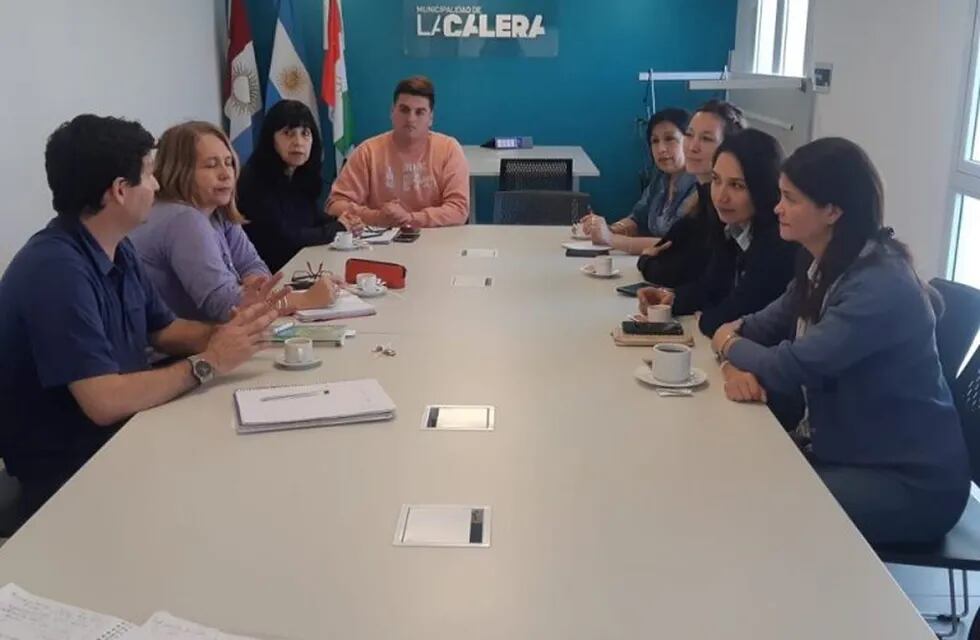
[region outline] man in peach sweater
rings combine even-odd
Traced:
[[[394,92],[391,114],[393,130],[370,138],[357,147],[333,184],[326,206],[327,213],[340,219],[349,229],[363,224],[388,227],[401,226],[433,227],[465,224],[469,211],[469,175],[468,166],[460,144],[452,137],[431,131],[435,98],[434,86],[428,78],[417,76],[399,82]]]

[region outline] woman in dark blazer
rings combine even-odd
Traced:
[[[734,104],[718,100],[710,100],[698,108],[690,119],[684,134],[683,147],[686,172],[697,177],[696,202],[689,212],[682,216],[654,246],[644,249],[638,260],[637,267],[647,282],[669,287],[675,287],[697,280],[707,267],[714,241],[722,232],[722,227],[713,209],[710,194],[713,161],[718,147],[726,138],[747,129],[747,124],[743,112]]]
[[[723,324],[763,308],[782,294],[794,273],[796,246],[781,239],[774,209],[779,198],[778,181],[783,152],[777,140],[762,131],[749,129],[726,138],[715,152],[711,183],[711,199],[721,230],[707,237],[711,247],[707,266],[699,278],[676,288],[652,287],[641,289],[638,295],[642,313],[650,304],[671,304],[675,316],[700,312],[699,329],[709,337]]]
[[[243,227],[259,254],[272,272],[278,271],[303,247],[330,243],[337,231],[345,229],[338,219],[328,217],[317,205],[322,186],[322,146],[317,126],[308,107],[295,100],[281,100],[266,114],[257,147],[242,171],[237,190],[239,209],[249,222]]]

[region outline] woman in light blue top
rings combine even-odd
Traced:
[[[266,299],[277,282],[242,229],[244,221],[235,204],[235,186],[238,173],[237,160],[225,133],[210,123],[193,121],[170,128],[161,136],[156,157],[156,177],[161,186],[147,222],[131,233],[130,237],[151,279],[168,305],[179,317],[209,322],[226,322],[236,308]],[[320,279],[309,291],[288,293],[284,310],[326,307],[335,300],[335,286],[327,279]]]
[[[842,138],[825,138],[799,148],[784,164],[780,181],[781,200],[776,208],[782,238],[802,245],[811,260],[801,263],[785,294],[763,310],[717,329],[712,347],[728,361],[723,366],[726,394],[735,401],[763,400],[767,393],[803,393],[806,410],[793,436],[825,484],[867,539],[874,543],[930,542],[943,536],[959,519],[968,498],[971,479],[962,429],[939,363],[935,339],[936,307],[942,306],[933,290],[920,281],[913,268],[908,251],[883,224],[883,198],[880,177],[862,148]]]
[[[693,209],[696,199],[697,177],[685,172],[685,156],[683,148],[683,141],[690,117],[686,110],[669,108],[658,112],[651,117],[647,127],[647,139],[655,167],[654,175],[629,215],[609,226],[601,215],[591,214],[582,220],[586,231],[590,233],[594,242],[604,244],[637,256],[645,249],[654,247],[679,218]]]

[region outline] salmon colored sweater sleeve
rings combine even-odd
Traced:
[[[428,206],[412,213],[413,225],[421,227],[434,227],[466,224],[469,214],[469,169],[462,148],[456,140],[450,139],[444,153],[440,155],[433,154],[432,163],[437,182],[441,192],[441,204],[436,206]]]
[[[372,162],[372,150],[369,144],[362,144],[355,149],[334,182],[327,203],[327,213],[335,218],[345,213],[349,213],[359,216],[365,224],[371,225],[382,224],[382,216],[380,210],[368,206],[371,190]]]

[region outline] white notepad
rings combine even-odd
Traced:
[[[306,322],[370,316],[376,314],[375,307],[356,296],[346,291],[341,291],[334,305],[325,308],[302,310],[296,312],[295,317],[302,322]]]
[[[0,589],[0,638],[7,640],[118,640],[136,626],[121,619],[35,596],[11,583]]]
[[[234,395],[237,412],[236,430],[240,433],[247,433],[387,420],[394,416],[395,405],[376,379],[362,379],[309,385],[281,386],[237,390]]]

